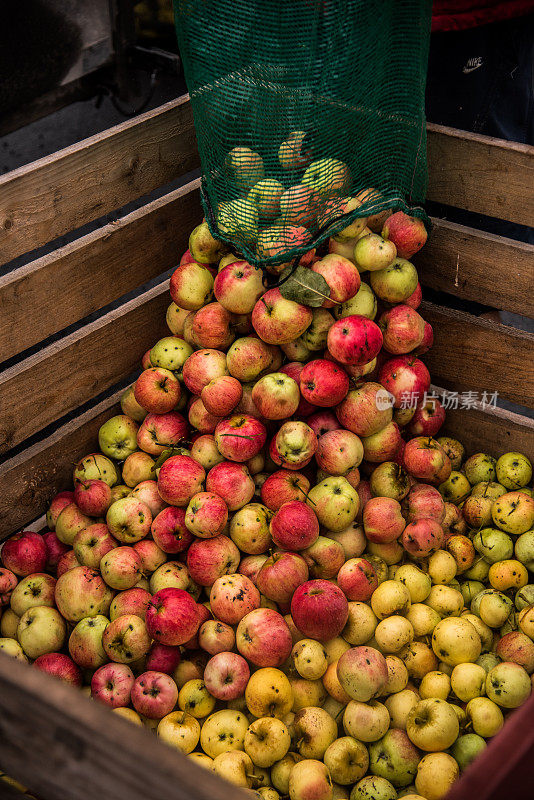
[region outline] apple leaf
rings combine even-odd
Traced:
[[[286,299],[311,307],[318,307],[322,306],[323,302],[330,299],[330,288],[324,277],[306,267],[299,265],[296,269],[294,273],[290,275],[292,268],[290,265],[280,274],[283,281],[279,287],[281,295]],[[289,275],[291,276],[284,280]]]
[[[163,450],[151,468],[151,472],[155,474],[161,467],[166,460],[174,455],[185,454],[189,455],[189,451],[185,448],[179,445],[175,446],[172,446]],[[160,444],[158,441],[156,444]]]

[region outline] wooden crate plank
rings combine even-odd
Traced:
[[[197,765],[180,752],[158,741],[154,734],[121,718],[99,703],[88,699],[78,690],[6,655],[0,653],[0,763],[4,771],[26,784],[39,796],[51,800],[101,800],[106,797],[115,800],[172,800],[245,800],[249,795],[237,787],[229,785],[211,771]]]
[[[532,290],[534,271],[534,245],[490,234],[444,220],[434,218],[432,232],[427,244],[413,259],[420,272],[422,285],[465,299],[478,302],[499,309],[534,318],[534,294]]]
[[[427,124],[429,183],[427,199],[441,203],[517,223],[530,226],[534,218],[534,146],[516,143],[433,124]]]
[[[510,451],[517,451],[522,452],[534,462],[534,419],[497,407],[485,406],[484,409],[480,403],[476,403],[470,408],[447,409],[445,424],[438,435],[450,435],[458,439],[464,444],[468,456],[478,452],[487,452],[495,457],[499,457],[504,453]],[[433,391],[441,398],[444,391],[441,387],[432,386]]]
[[[534,335],[523,331],[476,317],[472,315],[429,303],[423,302],[419,310],[434,328],[434,346],[423,357],[434,380],[438,383],[444,382],[448,388],[465,387],[478,392],[498,392],[500,396],[524,406],[534,407]]]
[[[164,105],[0,177],[0,254],[2,264],[108,213],[198,167],[199,161],[189,97],[185,95]]]
[[[140,295],[13,366],[0,375],[0,407],[2,411],[0,422],[0,453],[5,452],[48,425],[123,379],[139,366],[142,354],[161,337],[170,334],[165,319],[165,313],[170,300],[168,289],[169,281],[167,280]]]
[[[60,491],[72,488],[72,467],[83,455],[98,450],[98,431],[101,425],[114,414],[121,413],[119,402],[122,391],[119,391],[76,418],[60,427],[50,435],[17,455],[0,464],[0,541],[22,529],[46,511],[53,496]]]
[[[0,278],[0,362],[17,354],[81,319],[174,266],[187,246],[189,233],[201,218],[199,181],[194,181],[97,230]]]

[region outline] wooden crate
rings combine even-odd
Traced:
[[[168,186],[199,165],[188,97],[184,97],[0,178],[0,259],[4,264],[113,211],[114,220],[34,258],[0,278],[0,361],[9,364],[0,375],[0,540],[23,528],[37,526],[54,493],[70,486],[72,462],[96,447],[98,427],[117,409],[120,393],[139,365],[140,354],[165,332],[164,312],[168,302],[168,275],[187,246],[189,231],[202,218],[197,179],[176,189]],[[219,779],[67,686],[6,657],[0,657],[0,768],[27,783],[46,800],[119,798],[225,800],[230,789]],[[534,149],[429,124],[430,200],[524,224],[534,220]],[[533,335],[426,301],[421,311],[434,326],[436,342],[425,358],[436,384],[450,390],[499,392],[501,397],[531,408],[534,404]],[[534,317],[532,283],[534,247],[436,218],[431,240],[415,260],[425,286],[500,309]],[[527,417],[466,402],[467,407],[449,411],[445,431],[461,439],[470,453],[484,448],[496,455],[514,448],[534,457],[534,422]],[[464,800],[476,792],[479,800],[497,799],[505,778],[510,789],[510,776],[498,771],[490,782],[487,774],[504,749],[517,777],[526,768],[525,721],[534,710],[530,702],[509,720],[505,730],[452,791],[453,800]],[[118,209],[135,200],[138,207],[128,213]],[[138,200],[160,188],[158,199]],[[515,800],[528,796],[516,787]],[[247,795],[232,789],[233,798]]]

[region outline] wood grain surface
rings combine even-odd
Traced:
[[[0,362],[30,347],[81,319],[176,265],[187,246],[190,232],[202,218],[198,189],[199,181],[194,181],[93,232],[0,278]]]
[[[198,167],[199,161],[189,96],[180,98],[6,174],[0,177],[0,262],[5,263],[89,222],[102,216]]]
[[[162,337],[170,334],[164,318],[170,299],[166,280],[117,308],[3,372],[0,376],[0,453],[5,452],[38,431],[112,386],[140,367],[142,355]]]
[[[419,271],[421,283],[425,286],[468,300],[473,301],[499,309],[534,318],[534,245],[490,234],[444,220],[433,218],[433,229],[426,245],[413,259]]]
[[[169,800],[244,800],[251,795],[225,782],[210,771],[194,763],[179,751],[164,744],[152,733],[121,718],[102,705],[83,696],[80,691],[8,656],[0,653],[0,763],[5,772],[18,779],[44,800]]]
[[[424,318],[434,327],[434,346],[422,356],[435,382],[441,385],[442,380],[447,388],[466,388],[479,392],[486,391],[490,393],[498,391],[499,395],[520,405],[534,407],[534,334],[476,317],[470,314],[423,302],[419,310]]]
[[[429,185],[426,199],[528,226],[534,224],[534,146],[511,142],[428,123],[427,130]]]

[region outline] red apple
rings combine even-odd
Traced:
[[[167,674],[172,674],[180,662],[181,658],[180,650],[178,646],[171,646],[162,644],[157,642],[153,642],[147,655],[145,661],[145,668],[149,671],[155,671]]]
[[[340,424],[334,412],[332,411],[321,410],[306,418],[307,423],[312,429],[318,438],[330,431],[337,430],[341,428]]]
[[[409,440],[404,451],[404,464],[409,473],[418,480],[438,485],[448,479],[452,469],[451,461],[441,445],[429,436],[422,436]]]
[[[348,393],[346,397],[336,408],[336,415],[342,426],[361,437],[367,437],[379,432],[391,422],[393,415],[392,406],[387,394],[379,383],[369,381],[362,384]]]
[[[10,601],[11,595],[18,583],[17,576],[11,571],[0,566],[0,607],[3,606],[8,605]]]
[[[57,578],[61,577],[62,575],[76,567],[82,566],[78,561],[73,550],[69,549],[68,551],[61,556],[58,562],[56,569],[56,574]]]
[[[242,462],[254,457],[261,449],[265,443],[267,433],[264,425],[257,418],[244,414],[237,414],[220,422],[215,429],[215,439],[218,449],[225,458],[233,461]]]
[[[137,403],[148,412],[152,413],[161,414],[172,411],[180,399],[181,391],[180,383],[174,374],[170,370],[159,367],[151,367],[142,372],[135,382],[134,395]]]
[[[413,351],[413,355],[420,355],[425,353],[432,347],[434,340],[433,328],[429,323],[425,321],[422,341]]]
[[[319,523],[313,510],[304,502],[300,500],[291,500],[280,507],[276,512],[270,522],[270,531],[273,542],[283,550],[296,551],[302,550],[310,546],[319,537]]]
[[[259,337],[265,342],[278,345],[288,343],[299,337],[309,326],[313,318],[312,310],[308,307],[282,297],[279,288],[274,288],[267,291],[256,303],[252,312],[252,324]]]
[[[54,572],[61,557],[71,549],[58,539],[57,535],[52,531],[46,531],[42,536],[46,549],[46,570]]]
[[[314,543],[300,553],[308,566],[310,578],[316,578],[331,579],[335,578],[345,561],[345,555],[343,546],[338,542],[328,536],[319,536]]]
[[[340,569],[337,576],[337,582],[339,587],[345,595],[348,601],[368,602],[378,585],[378,580],[376,572],[370,563],[365,558],[351,558]]]
[[[186,550],[194,539],[193,535],[188,529],[185,523],[185,509],[174,506],[168,506],[161,511],[153,520],[151,528],[151,534],[156,544],[160,547],[163,552],[173,554],[182,552]]]
[[[195,395],[199,396],[203,388],[209,384],[212,380],[229,374],[226,361],[226,354],[217,349],[209,348],[194,351],[185,362],[182,369],[184,382],[187,388]]]
[[[79,563],[92,569],[98,570],[102,558],[107,553],[118,546],[118,541],[114,539],[105,523],[96,523],[83,529],[76,534],[73,543],[73,549]]]
[[[261,488],[261,498],[263,503],[271,510],[276,511],[284,504],[292,500],[305,500],[310,487],[310,482],[302,473],[288,470],[278,470],[267,477]]]
[[[308,580],[308,568],[304,559],[301,555],[293,552],[276,552],[264,561],[256,576],[256,584],[260,592],[269,599],[277,603],[288,604],[296,588]]]
[[[52,530],[54,530],[57,519],[62,510],[68,505],[74,502],[74,493],[70,491],[64,491],[56,495],[52,500],[46,515],[47,526]]]
[[[289,656],[293,644],[291,634],[288,626],[282,615],[272,609],[264,608],[259,608],[246,615],[239,623],[236,635],[236,644],[240,654],[254,665],[260,667],[278,667],[284,663]]]
[[[420,250],[427,240],[428,235],[424,224],[422,220],[408,215],[401,211],[397,211],[386,219],[382,232],[383,238],[393,242],[396,246],[398,255],[403,258],[408,259]]]
[[[185,523],[188,529],[196,536],[202,538],[212,538],[222,533],[226,526],[228,519],[228,509],[225,502],[219,495],[212,492],[199,492],[193,496],[187,508],[185,518]]]
[[[189,430],[189,426],[183,416],[177,412],[171,412],[164,414],[148,414],[140,425],[137,435],[137,443],[141,450],[152,455],[160,455],[165,449],[177,446],[179,442],[187,438]]]
[[[259,571],[267,559],[266,554],[259,554],[257,555],[249,555],[241,559],[237,571],[247,577],[256,585]]]
[[[74,501],[82,513],[92,517],[104,516],[111,504],[111,489],[105,481],[101,480],[81,480],[76,483],[74,494]]]
[[[243,389],[240,382],[235,378],[226,374],[212,380],[201,390],[201,399],[204,406],[209,413],[215,416],[224,417],[231,413],[240,402],[243,394]]]
[[[136,615],[145,620],[147,610],[151,601],[151,594],[145,589],[138,587],[134,587],[130,589],[118,592],[113,599],[110,608],[109,614],[112,621],[120,616],[129,615]]]
[[[203,678],[209,693],[217,699],[226,702],[243,696],[250,676],[250,670],[245,658],[235,653],[229,652],[220,652],[213,656],[206,665]]]
[[[162,719],[174,709],[178,699],[178,688],[174,680],[168,675],[162,672],[148,671],[141,674],[135,681],[131,690],[131,702],[137,712],[150,719]]]
[[[224,498],[229,511],[235,511],[248,503],[254,495],[255,485],[246,466],[240,463],[235,463],[228,461],[223,461],[212,468],[208,473],[206,480],[206,490],[215,493]]]
[[[369,541],[380,544],[386,544],[395,541],[402,533],[406,524],[402,514],[401,505],[397,500],[386,497],[375,497],[368,500],[363,511],[363,522],[366,537]]]
[[[61,680],[73,686],[81,687],[83,682],[81,670],[68,655],[61,653],[48,653],[38,657],[34,662],[33,666],[40,670]]]
[[[310,580],[298,587],[293,595],[291,603],[291,615],[296,626],[304,636],[322,641],[327,641],[339,635],[343,629],[348,619],[348,601],[340,588],[326,580]]]
[[[444,541],[444,535],[443,528],[435,519],[421,518],[416,521],[408,524],[404,530],[401,541],[404,548],[409,555],[416,559],[422,558],[426,558],[441,548]]]
[[[95,671],[91,680],[91,696],[96,699],[112,708],[127,707],[130,703],[131,690],[135,680],[132,670],[126,664],[112,663],[108,663],[99,668]]]
[[[403,443],[399,427],[395,422],[391,422],[381,430],[376,433],[362,439],[364,451],[364,459],[369,462],[378,463],[395,459]]]
[[[347,394],[349,387],[349,378],[343,368],[326,359],[316,359],[305,365],[301,372],[300,379],[300,389],[305,400],[316,406],[323,407],[332,407],[340,403]]]
[[[154,594],[146,614],[146,624],[149,635],[159,643],[174,646],[183,644],[196,634],[200,623],[199,616],[196,603],[188,592],[181,589],[167,588],[159,591]]]
[[[207,305],[196,311],[191,328],[194,339],[197,346],[203,348],[212,348],[218,350],[226,350],[235,339],[235,333],[232,325],[233,319],[231,314],[220,304],[216,302]]]
[[[218,620],[213,619],[209,619],[201,625],[198,632],[199,646],[201,648],[211,655],[215,655],[218,653],[232,650],[235,644],[235,634],[232,627]]]
[[[219,303],[232,314],[249,314],[253,309],[256,302],[264,292],[263,279],[263,272],[259,267],[251,266],[247,261],[237,260],[223,268],[215,278],[214,287],[214,294]]]
[[[37,533],[29,531],[25,531],[11,537],[4,542],[1,553],[3,565],[14,574],[20,577],[25,577],[33,573],[44,571],[46,564],[47,555],[46,546],[42,536]]]
[[[190,546],[187,553],[187,568],[192,579],[201,586],[212,586],[215,580],[223,575],[233,573],[237,570],[240,560],[240,552],[232,540],[224,535],[221,535],[211,539],[195,540]]]
[[[256,380],[260,376],[272,368],[274,352],[272,346],[253,336],[247,336],[235,340],[228,352],[226,358],[227,367],[230,375],[243,383]]]
[[[434,398],[417,407],[411,421],[407,426],[409,433],[415,436],[435,436],[445,422],[445,410],[438,399]]]
[[[385,312],[379,317],[379,326],[383,335],[384,349],[393,354],[405,354],[411,352],[421,344],[424,335],[425,321],[416,311],[406,304],[399,304]]]
[[[211,414],[206,408],[201,398],[193,398],[189,406],[188,415],[188,420],[192,428],[196,429],[200,434],[213,434],[218,423],[221,422],[221,417]]]
[[[358,467],[363,457],[363,445],[359,437],[353,433],[344,429],[336,429],[323,434],[318,440],[318,446],[315,456],[318,467],[331,475],[344,475],[351,470]]]
[[[235,625],[247,614],[260,606],[260,593],[252,581],[243,574],[235,573],[225,575],[218,578],[211,587],[210,596],[210,607],[215,617],[225,623]]]
[[[202,466],[189,456],[177,455],[167,459],[161,467],[158,478],[158,490],[163,500],[171,505],[186,507],[194,495],[201,490],[206,474]]]
[[[169,290],[173,301],[181,308],[191,311],[201,308],[211,299],[214,281],[210,271],[202,265],[194,261],[182,264],[171,275]]]
[[[422,301],[422,289],[420,283],[418,282],[416,287],[412,294],[408,298],[404,300],[404,303],[414,309],[417,309],[420,305]]]
[[[360,274],[356,266],[348,259],[336,254],[331,253],[318,260],[312,265],[311,270],[321,275],[325,280],[330,290],[329,299],[324,301],[322,305],[323,308],[332,308],[338,303],[343,303],[353,297],[358,292],[361,282]]]
[[[395,408],[399,408],[405,405],[414,405],[427,393],[430,387],[430,375],[425,365],[417,357],[404,355],[386,361],[379,370],[379,382],[393,395]]]
[[[356,365],[367,364],[377,356],[382,346],[383,341],[382,332],[376,323],[361,315],[351,315],[337,320],[329,329],[327,341],[329,351],[335,360],[343,364]]]
[[[413,522],[421,518],[430,518],[435,519],[439,524],[443,521],[445,514],[445,505],[442,497],[438,489],[423,483],[415,483],[410,489],[409,493],[402,503],[403,514],[407,522]]]

